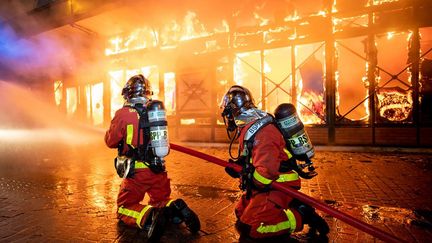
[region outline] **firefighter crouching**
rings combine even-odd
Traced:
[[[115,167],[119,176],[123,178],[117,200],[117,217],[124,223],[147,231],[148,238],[153,241],[158,241],[162,235],[167,222],[179,223],[184,222],[190,231],[196,234],[200,229],[200,223],[198,217],[186,204],[182,199],[171,200],[170,180],[167,176],[164,158],[169,152],[169,145],[165,112],[162,101],[151,100],[152,93],[148,80],[142,75],[135,75],[128,80],[122,91],[125,102],[124,106],[116,112],[109,129],[105,135],[105,141],[108,147],[118,149],[118,155],[115,160]],[[146,192],[149,196],[148,205],[140,204],[144,197]]]
[[[235,178],[240,178],[240,187],[244,192],[234,211],[237,217],[236,228],[239,232],[241,239],[253,238],[255,240],[286,240],[291,233],[303,230],[303,224],[308,224],[312,232],[318,231],[320,237],[325,238],[329,230],[327,223],[317,214],[313,208],[291,197],[284,193],[271,188],[271,183],[276,181],[299,190],[301,185],[299,174],[294,170],[297,169],[295,159],[287,148],[282,134],[278,128],[272,116],[263,111],[256,108],[250,91],[242,86],[234,85],[228,91],[222,101],[222,113],[232,145],[233,140],[239,139],[239,147],[237,159],[232,157],[230,145],[230,156],[234,159],[229,161],[240,165],[244,168],[241,173],[236,172],[229,164],[225,169],[228,174]]]

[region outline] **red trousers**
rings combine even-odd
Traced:
[[[242,196],[236,207],[235,211],[236,215],[240,222],[249,226],[250,226],[249,236],[253,238],[262,238],[287,234],[297,231],[302,231],[303,226],[301,217],[297,210],[293,209],[288,206],[292,199],[284,193],[274,190],[267,192],[258,192],[254,191],[250,199],[246,199],[246,195],[244,193]]]
[[[117,212],[117,217],[126,224],[134,227],[142,228],[147,219],[150,214],[150,208],[155,207],[163,207],[171,202],[170,197],[171,192],[170,185],[170,180],[167,176],[166,171],[158,174],[153,173],[149,168],[144,168],[142,169],[136,169],[133,178],[125,178],[122,182],[117,200],[118,211]],[[147,206],[139,203],[144,199],[145,193],[148,193],[150,199]]]

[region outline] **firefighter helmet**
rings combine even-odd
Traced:
[[[243,112],[251,108],[256,108],[253,97],[248,89],[239,85],[233,85],[228,91],[225,95],[222,101],[221,109],[223,109],[222,116],[223,117],[228,130],[231,131],[235,130],[236,127],[234,119],[238,116]]]
[[[133,105],[138,103],[145,104],[151,99],[151,95],[153,94],[150,87],[150,83],[142,74],[138,74],[131,77],[127,82],[124,87],[122,91],[122,95],[125,100],[129,103]]]

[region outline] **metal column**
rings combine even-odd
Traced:
[[[291,74],[292,80],[291,85],[292,83],[291,90],[291,94],[292,102],[290,102],[296,106],[297,106],[297,94],[296,75],[296,55],[295,50],[296,46],[292,44],[291,49]]]
[[[262,106],[262,110],[266,111],[266,99],[267,95],[266,84],[265,67],[265,60],[264,49],[262,49],[260,50],[261,70],[261,93],[262,103],[261,101]]]
[[[336,85],[334,69],[335,67],[335,41],[333,35],[329,34],[326,41],[325,48],[326,67],[325,74],[325,80],[326,112],[326,124],[328,128],[328,144],[334,144],[335,140],[335,131],[336,109]],[[329,17],[329,21],[331,22],[331,17]]]
[[[416,28],[412,30],[412,34],[411,41],[409,51],[409,59],[412,65],[410,70],[411,74],[411,82],[413,90],[412,99],[413,97],[413,108],[412,112],[413,116],[413,123],[416,128],[416,141],[417,145],[420,145],[420,125],[419,102],[419,80],[420,58],[420,41],[419,30],[420,29]]]
[[[368,21],[369,33],[366,44],[366,48],[367,70],[367,80],[369,84],[369,108],[370,114],[369,119],[369,123],[372,129],[372,144],[375,145],[375,132],[376,110],[376,96],[375,92],[376,88],[376,83],[377,61],[377,51],[375,41],[375,36],[373,32],[374,18],[374,14],[370,13],[368,17]]]

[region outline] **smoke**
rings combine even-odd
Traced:
[[[47,101],[43,94],[29,88],[7,82],[0,81],[0,97],[2,97],[2,102],[0,102],[0,140],[10,141],[16,139],[23,139],[29,141],[47,141],[51,140],[58,141],[64,141],[76,143],[87,142],[92,138],[101,140],[103,136],[103,131],[94,128],[88,127],[75,121],[68,120],[64,114],[58,111],[57,107],[51,103]]]
[[[74,23],[69,24],[65,23],[62,27],[55,28],[60,22],[56,23],[56,21],[60,21],[58,16],[52,17],[50,13],[32,13],[33,6],[15,3],[10,2],[3,4],[0,8],[0,79],[18,82],[46,82],[66,78],[75,78],[83,73],[88,77],[99,77],[100,66],[103,61],[102,57],[104,53],[104,38],[100,38],[96,32],[82,28],[78,25]],[[53,25],[51,28],[47,27],[48,22]],[[88,65],[94,67],[89,71]],[[10,12],[6,11],[10,7]],[[66,19],[67,15],[62,18]]]
[[[11,128],[39,128],[52,127],[64,123],[64,116],[57,111],[55,106],[45,102],[46,98],[43,98],[41,94],[29,88],[7,82],[0,81],[0,97],[2,97],[2,101],[0,104],[0,129]]]
[[[41,38],[29,39],[20,39],[10,26],[4,25],[0,27],[0,51],[2,54],[0,61],[1,71],[2,69],[2,75],[7,75],[7,72],[11,72],[19,77],[24,77],[27,75],[31,75],[35,70],[39,70],[38,76],[39,75],[43,74],[44,70],[49,67],[51,69],[53,64],[55,66],[62,65],[61,56],[64,56],[65,53],[63,48],[57,44],[55,40]]]

